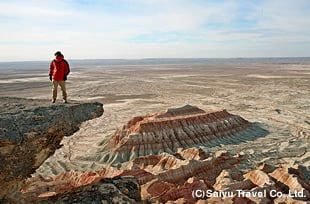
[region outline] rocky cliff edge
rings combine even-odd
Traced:
[[[19,199],[20,189],[25,179],[31,175],[48,157],[54,154],[55,150],[61,146],[60,143],[64,136],[70,136],[79,129],[79,125],[83,122],[103,115],[103,104],[95,102],[84,103],[78,102],[73,102],[66,104],[51,104],[46,100],[23,99],[19,98],[1,97],[0,100],[0,186],[0,201],[7,201]]]

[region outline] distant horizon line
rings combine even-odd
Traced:
[[[102,60],[115,60],[132,61],[137,60],[135,61],[150,60],[210,60],[214,59],[227,60],[231,59],[235,60],[250,59],[301,59],[310,58],[310,56],[304,57],[306,56],[302,57],[157,57],[137,58],[82,58],[64,58],[68,60],[79,61],[83,61]],[[0,59],[0,63],[5,63],[24,62],[43,62],[52,60],[52,57],[51,59],[43,60],[17,60],[11,61],[12,60],[5,61],[1,61]]]

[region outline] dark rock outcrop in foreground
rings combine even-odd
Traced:
[[[43,204],[66,203],[77,203],[84,204],[88,203],[99,204],[103,203],[116,204],[124,203],[128,204],[130,203],[135,204],[141,202],[140,188],[139,184],[135,178],[128,177],[124,178],[120,177],[115,177],[113,178],[104,178],[96,181],[95,183],[86,185],[80,186],[69,191],[54,195],[50,197],[43,197],[40,199],[33,197],[34,200],[28,201],[32,203],[33,202]]]
[[[60,147],[60,143],[63,137],[71,135],[78,130],[81,122],[101,116],[103,113],[103,105],[99,103],[84,103],[72,102],[68,104],[51,104],[46,100],[41,100],[1,97],[0,100],[0,186],[0,200],[18,200],[20,189],[24,180],[32,174],[49,156],[53,155],[56,149]]]

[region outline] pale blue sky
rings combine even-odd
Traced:
[[[0,0],[0,61],[31,60],[48,60],[53,57],[53,53],[58,50],[62,51],[67,59],[130,58],[201,57],[298,57],[309,56],[310,40],[310,0],[175,0],[55,0],[51,1],[31,0]]]

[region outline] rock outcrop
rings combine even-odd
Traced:
[[[231,169],[245,159],[241,155],[236,155],[233,157],[227,153],[223,153],[216,156],[201,160],[197,159],[186,159],[180,155],[184,154],[183,150],[180,153],[176,153],[172,155],[167,153],[163,153],[159,155],[151,155],[137,158],[129,162],[123,167],[126,170],[119,171],[117,175],[124,176],[137,176],[139,180],[140,184],[144,184],[149,181],[144,176],[140,178],[134,173],[139,170],[143,170],[150,173],[157,178],[163,181],[175,184],[182,184],[190,178],[194,176],[199,177],[206,177],[209,183],[215,183],[216,177],[220,174],[222,170],[227,169]],[[151,176],[149,179],[153,179]]]
[[[197,152],[204,153],[201,149],[192,148],[173,154],[163,153],[159,155],[151,155],[137,158],[132,161],[127,162],[125,166],[122,170],[107,165],[101,170],[94,172],[88,172],[84,173],[73,171],[62,173],[52,178],[43,178],[39,176],[28,179],[22,190],[24,198],[29,201],[38,201],[42,197],[52,197],[50,196],[60,197],[64,194],[68,195],[68,192],[74,192],[82,186],[98,183],[102,178],[127,177],[134,177],[143,188],[142,196],[144,200],[148,199],[153,202],[157,196],[160,196],[160,202],[166,202],[170,200],[175,200],[179,198],[185,198],[190,199],[191,195],[191,189],[196,188],[215,189],[211,186],[215,183],[216,179],[224,169],[232,169],[245,159],[238,155],[232,156],[227,153],[220,154],[215,157],[207,156],[200,158],[196,158]]]
[[[177,152],[178,148],[186,148],[202,146],[210,147],[222,144],[238,143],[266,135],[267,131],[261,128],[256,124],[250,122],[237,115],[232,115],[225,110],[217,111],[205,111],[194,106],[186,105],[186,106],[143,116],[135,117],[113,134],[110,141],[106,147],[107,152],[103,157],[103,162],[114,163],[125,162],[141,156],[150,155],[157,155],[164,152],[171,153]]]
[[[78,187],[65,190],[61,193],[57,193],[51,192],[42,194],[38,197],[30,197],[24,198],[30,203],[40,203],[44,204],[55,203],[93,203],[97,204],[106,203],[116,204],[123,203],[129,204],[130,203],[135,204],[141,202],[140,186],[135,178],[131,178],[129,177],[125,178],[117,177],[112,178],[98,178],[92,183],[85,185],[78,186]],[[84,178],[87,179],[87,177]]]
[[[86,185],[95,183],[104,178],[112,178],[117,169],[109,166],[104,166],[101,170],[94,172],[85,172],[73,171],[73,170],[59,174],[52,178],[45,178],[39,175],[29,178],[25,181],[25,185],[22,187],[21,192],[23,193],[23,197],[30,201],[33,199],[35,200],[36,197],[47,197],[51,195],[61,194],[67,191]]]
[[[84,195],[81,189],[86,189],[85,195],[88,200],[88,190],[90,185],[101,186],[101,182],[103,178],[107,178],[130,179],[127,177],[134,177],[135,179],[133,186],[137,186],[137,182],[141,186],[141,199],[147,203],[185,203],[189,204],[196,203],[272,203],[280,202],[305,203],[310,199],[309,192],[309,169],[302,166],[297,166],[289,168],[280,168],[264,165],[254,170],[248,172],[244,172],[239,168],[239,164],[246,162],[247,156],[235,155],[234,156],[224,152],[214,155],[206,155],[202,157],[197,157],[197,151],[203,156],[203,150],[195,148],[190,148],[173,154],[163,153],[159,155],[151,155],[136,158],[124,164],[121,169],[107,165],[100,171],[83,173],[74,171],[66,172],[49,179],[38,177],[29,178],[22,190],[23,194],[28,201],[40,201],[43,196],[45,201],[63,200],[65,198],[69,200],[74,199],[75,195]],[[95,200],[101,199],[101,191],[92,198]],[[81,196],[75,198],[75,202],[82,202],[84,198]],[[138,187],[129,187],[134,189],[133,194],[137,195]],[[120,196],[127,200],[124,196],[133,197],[128,194]],[[99,189],[106,192],[106,186]],[[134,201],[141,200],[136,195]],[[109,204],[115,201],[108,200]],[[116,192],[110,195],[118,195]],[[123,191],[130,192],[130,189]]]
[[[106,145],[106,150],[112,153],[103,152],[102,160],[107,162],[100,170],[92,172],[67,171],[50,178],[44,178],[39,175],[26,179],[42,162],[58,148],[64,135],[69,135],[76,131],[80,122],[98,116],[102,114],[102,105],[97,103],[40,106],[32,105],[36,101],[27,100],[32,107],[19,106],[15,101],[11,106],[9,102],[1,104],[7,108],[7,112],[1,111],[1,133],[0,148],[2,165],[0,202],[10,203],[19,199],[27,203],[168,203],[184,203],[188,204],[203,203],[304,203],[310,200],[310,189],[309,168],[301,165],[288,168],[278,167],[265,164],[246,173],[241,167],[249,157],[245,154],[232,155],[224,151],[218,151],[214,153],[207,153],[203,148],[221,144],[236,143],[254,139],[268,133],[257,125],[249,122],[239,116],[230,114],[226,111],[211,111],[207,112],[192,106],[186,106],[140,117],[135,117],[115,133]],[[22,108],[16,111],[12,106]]]
[[[54,153],[56,149],[60,147],[60,143],[63,137],[71,135],[78,130],[81,122],[103,115],[103,105],[99,103],[84,103],[72,102],[68,104],[55,104],[51,105],[49,101],[28,99],[12,98],[5,97],[0,99],[0,173],[0,200],[18,199],[19,195],[19,191],[25,178],[29,177],[46,159]]]

